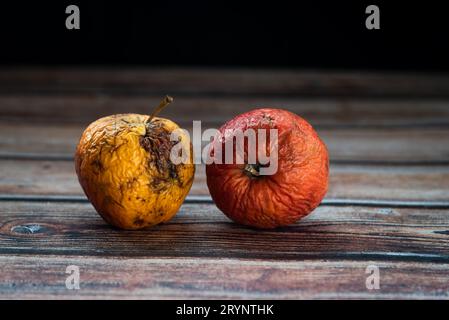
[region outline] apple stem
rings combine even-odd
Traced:
[[[159,105],[155,108],[150,116],[147,120],[146,122],[147,124],[151,122],[156,115],[160,113],[160,111],[170,104],[172,101],[173,103],[173,98],[170,96],[166,95],[161,101]]]
[[[259,177],[260,175],[257,165],[250,164],[246,164],[244,168],[244,171],[249,175],[252,177]]]

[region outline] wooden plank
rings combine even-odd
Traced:
[[[7,299],[193,299],[351,299],[355,298],[368,299],[440,299],[449,297],[449,264],[375,261],[270,261],[239,259],[217,259],[163,258],[135,259],[61,256],[12,256],[0,256],[0,299]],[[80,268],[80,290],[69,290],[65,287],[66,267],[73,264]],[[380,290],[370,290],[366,289],[366,269],[368,265],[378,266],[380,274]]]
[[[210,204],[184,204],[176,217],[171,222],[141,231],[123,231],[107,226],[88,203],[26,202],[1,201],[0,210],[0,254],[31,254],[35,255],[50,254],[103,256],[152,257],[212,257],[276,259],[295,259],[384,260],[449,262],[449,230],[448,209],[352,207],[321,206],[314,213],[293,226],[272,230],[255,230],[234,224]]]
[[[346,165],[331,165],[330,170],[329,190],[326,198],[385,200],[422,201],[448,200],[449,196],[449,166],[368,166]]]
[[[241,113],[260,107],[268,106],[286,109],[298,114],[309,121],[318,128],[358,127],[362,128],[371,127],[436,126],[449,126],[449,100],[383,99],[325,98],[310,99],[281,97],[277,98],[263,97],[241,97],[237,98],[227,97],[193,97],[183,95],[175,97],[175,103],[164,111],[162,116],[169,118],[184,126],[191,126],[193,120],[201,120],[204,127],[219,127],[226,121]],[[103,116],[120,113],[139,113],[148,114],[159,102],[161,96],[148,95],[136,96],[101,94],[69,94],[52,96],[44,95],[9,94],[0,96],[0,121],[5,122],[14,122],[23,123],[24,119],[29,122],[36,123],[64,124],[71,123],[85,125]]]
[[[170,94],[194,94],[249,95],[260,94],[264,96],[275,95],[314,96],[334,95],[343,96],[406,96],[410,97],[425,96],[429,97],[440,96],[449,97],[449,79],[448,75],[401,73],[351,72],[333,72],[272,69],[272,70],[232,69],[150,68],[34,68],[3,68],[0,72],[0,92],[48,92],[52,93],[83,92],[105,92]]]
[[[348,161],[355,162],[394,162],[414,164],[427,163],[442,163],[447,164],[449,160],[449,129],[423,129],[419,128],[401,129],[382,129],[323,129],[318,132],[327,145],[331,161],[336,162]],[[18,124],[0,124],[0,158],[20,158],[21,155],[48,158],[62,158],[70,160],[74,153],[79,138],[85,128],[78,125],[44,125],[25,123]]]
[[[394,200],[409,201],[443,201],[448,200],[449,188],[449,166],[408,166],[350,165],[332,164],[330,170],[330,183],[327,198],[338,199]],[[79,195],[83,194],[76,177],[73,162],[69,161],[12,160],[0,160],[0,194],[19,195]],[[206,184],[205,169],[203,165],[198,165],[195,176],[195,181],[189,194],[194,195],[209,195]]]

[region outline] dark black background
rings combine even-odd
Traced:
[[[391,69],[396,70],[449,71],[449,14],[442,2],[430,1],[411,2],[407,1],[273,1],[269,2],[197,1],[59,1],[18,1],[0,4],[0,34],[1,38],[0,61],[1,65],[77,65],[81,64],[104,65],[169,65],[214,66],[280,67],[354,69]],[[65,25],[65,7],[70,4],[78,4],[81,12],[81,30],[66,30]],[[365,25],[365,9],[370,3],[380,6],[381,20],[381,30],[366,30]]]

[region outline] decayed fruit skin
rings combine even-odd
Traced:
[[[328,185],[329,159],[327,149],[310,124],[300,117],[285,110],[266,108],[255,110],[239,115],[222,126],[219,131],[223,136],[226,129],[241,129],[244,133],[248,128],[263,129],[278,128],[278,170],[274,175],[254,176],[247,171],[244,164],[218,164],[214,163],[206,165],[207,183],[210,193],[218,208],[230,218],[236,222],[244,225],[265,229],[288,225],[307,215],[318,206],[326,194]],[[214,147],[212,143],[210,151],[214,155]],[[221,140],[223,150],[226,139]]]
[[[89,125],[82,135],[76,150],[75,159],[75,166],[79,181],[85,193],[99,214],[103,217],[105,221],[117,227],[125,229],[139,229],[155,225],[169,220],[175,215],[189,191],[193,182],[195,167],[193,163],[193,152],[189,137],[185,134],[181,134],[180,141],[185,149],[190,151],[190,163],[174,165],[169,158],[171,148],[170,133],[179,127],[170,120],[156,117],[146,124],[149,116],[137,114],[119,114],[102,118]]]

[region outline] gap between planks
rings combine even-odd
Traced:
[[[321,202],[320,206],[351,206],[372,207],[405,208],[449,209],[449,201],[411,201],[389,200],[359,199],[353,199],[349,198],[345,199],[338,199],[326,198]],[[26,195],[4,194],[0,194],[0,201],[19,201],[42,202],[64,202],[87,203],[90,201],[85,196],[79,195]],[[193,204],[197,203],[204,204],[212,204],[214,203],[211,197],[206,195],[188,195],[183,202]]]
[[[419,160],[396,160],[392,159],[384,160],[380,160],[372,159],[374,160],[364,159],[357,160],[345,159],[330,159],[330,164],[343,165],[355,165],[378,166],[434,166],[449,165],[449,160],[425,160],[427,159]],[[19,152],[0,152],[0,160],[25,160],[48,161],[74,161],[74,155],[63,153],[53,153],[47,154],[41,153]]]

